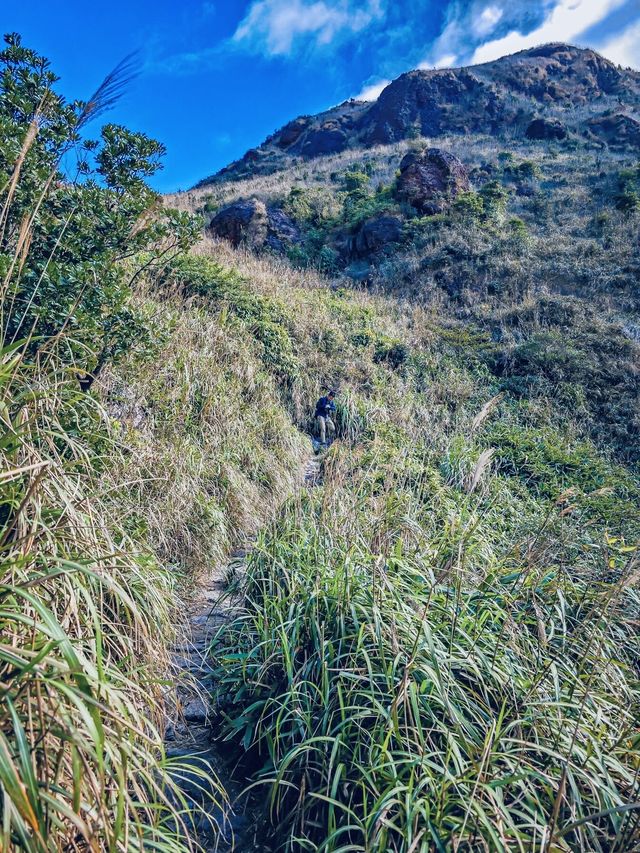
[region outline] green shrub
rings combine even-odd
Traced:
[[[623,189],[615,198],[615,205],[616,209],[624,213],[631,213],[640,210],[640,195],[637,191],[630,189]]]
[[[484,213],[484,202],[482,197],[476,193],[472,192],[465,192],[458,195],[453,204],[453,211],[464,221],[480,221]]]
[[[480,190],[479,194],[483,202],[484,210],[487,218],[500,220],[505,215],[509,191],[504,187],[498,181],[492,180],[483,185]]]
[[[345,172],[343,179],[343,184],[347,193],[353,194],[357,197],[368,195],[369,180],[370,181],[369,175],[361,171],[354,171]]]
[[[102,129],[100,142],[82,140],[86,123],[109,99],[110,87],[98,91],[90,102],[69,104],[51,88],[56,79],[45,61],[33,51],[23,47],[18,35],[6,36],[6,49],[0,53],[0,124],[3,140],[0,146],[0,169],[8,203],[0,244],[0,267],[6,266],[14,255],[23,257],[19,273],[11,276],[3,299],[13,308],[4,314],[3,341],[13,341],[28,337],[35,324],[40,341],[71,332],[61,351],[88,388],[105,367],[132,347],[149,348],[154,331],[131,305],[132,286],[142,270],[174,248],[187,248],[197,238],[200,222],[186,213],[163,208],[158,197],[144,181],[156,172],[165,147],[145,135],[110,123]],[[80,156],[79,174],[72,178],[61,171],[74,147]],[[16,163],[17,192],[7,188]],[[39,346],[34,340],[29,350],[32,357]]]
[[[312,218],[313,210],[307,193],[302,187],[293,186],[281,208],[291,217],[298,222],[307,222]]]
[[[0,356],[1,423],[0,534],[3,570],[0,610],[2,701],[0,705],[1,850],[22,851],[163,849],[169,853],[185,853],[190,847],[186,822],[177,818],[186,802],[171,774],[185,773],[182,761],[166,757],[162,736],[165,720],[165,687],[175,596],[173,576],[128,536],[121,501],[133,485],[110,480],[122,459],[104,413],[85,390],[106,367],[135,355],[143,364],[164,340],[154,340],[158,323],[132,300],[135,280],[170,250],[187,247],[198,231],[191,216],[164,210],[144,179],[155,172],[164,147],[145,136],[111,124],[102,129],[101,143],[81,142],[87,121],[114,102],[126,69],[117,70],[87,103],[69,103],[53,89],[56,79],[47,62],[11,34],[0,56],[0,265],[4,272]],[[79,153],[79,179],[63,174],[62,167]],[[128,526],[140,535],[145,525],[133,518]],[[205,776],[193,768],[194,782]]]
[[[374,363],[382,363],[389,366],[392,370],[398,370],[406,364],[410,355],[410,348],[403,342],[379,336],[375,340],[373,356]]]

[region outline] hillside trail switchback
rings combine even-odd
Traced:
[[[243,796],[244,782],[235,778],[231,762],[222,745],[216,743],[213,722],[216,713],[211,700],[215,690],[214,674],[208,651],[212,640],[221,627],[232,620],[241,611],[238,600],[225,594],[225,579],[231,571],[239,576],[253,545],[250,538],[245,545],[233,551],[225,564],[216,566],[198,582],[189,603],[191,612],[183,635],[174,647],[173,660],[174,682],[172,686],[174,708],[165,731],[166,756],[179,760],[183,769],[174,776],[186,800],[189,812],[184,819],[195,841],[207,852],[227,853],[268,852],[257,821],[258,805],[250,796]],[[314,455],[306,460],[301,471],[301,488],[312,488],[320,482],[320,460]]]

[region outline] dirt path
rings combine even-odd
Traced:
[[[242,565],[251,549],[251,542],[232,553],[227,564],[215,567],[200,583],[192,600],[187,634],[175,648],[173,661],[177,675],[175,688],[178,710],[175,721],[168,726],[164,736],[168,756],[179,758],[183,763],[205,771],[205,782],[196,772],[183,774],[179,780],[180,786],[193,812],[192,830],[194,838],[208,851],[243,853],[267,850],[258,835],[259,830],[251,816],[251,803],[242,797],[242,784],[231,776],[220,748],[215,744],[210,701],[215,686],[207,652],[214,634],[237,613],[237,606],[224,595],[225,580],[230,570],[242,571]],[[316,485],[320,478],[320,462],[314,456],[305,463],[301,480],[304,488]],[[213,780],[217,777],[224,787],[228,802],[225,806]],[[220,805],[216,807],[213,803],[214,798]]]

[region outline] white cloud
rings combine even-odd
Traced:
[[[558,0],[541,25],[525,35],[515,29],[501,38],[489,41],[477,47],[471,59],[473,64],[491,61],[505,55],[536,46],[542,43],[572,41],[593,26],[599,23],[610,13],[622,5],[627,0]]]
[[[370,24],[384,15],[383,0],[368,0],[359,8],[349,0],[254,0],[248,11],[238,26],[232,40],[237,44],[270,56],[289,55],[302,40],[320,46],[330,44],[338,34],[361,32]]]
[[[355,100],[371,101],[375,101],[386,86],[390,84],[391,80],[385,79],[374,83],[365,85],[361,91],[355,96]]]
[[[622,66],[635,68],[640,70],[640,21],[632,24],[622,32],[611,38],[607,41],[596,46],[597,50],[610,60]]]
[[[492,33],[505,16],[505,4],[509,3],[518,9],[520,0],[495,0],[487,5],[487,0],[451,0],[447,7],[447,16],[446,23],[440,35],[434,43],[427,57],[418,67],[423,68],[441,68],[452,67],[468,56],[473,47]]]
[[[433,67],[438,68],[449,68],[455,65],[458,58],[456,54],[451,53],[442,55],[436,60]]]
[[[504,13],[502,8],[496,5],[486,6],[479,15],[474,16],[472,24],[475,34],[481,37],[487,35],[495,30],[495,28],[502,18]]]

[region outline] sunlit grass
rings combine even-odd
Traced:
[[[526,536],[528,520],[509,521],[499,504],[500,482],[489,483],[482,498],[463,485],[441,488],[440,501],[448,494],[449,508],[430,522],[421,504],[433,485],[422,484],[420,504],[402,489],[403,475],[387,473],[385,500],[375,494],[375,476],[359,473],[344,481],[344,467],[334,457],[322,490],[291,505],[260,541],[249,563],[245,612],[214,646],[227,735],[260,756],[255,784],[268,790],[270,819],[285,849],[326,851],[545,850],[624,851],[637,842],[640,751],[637,723],[640,708],[637,567],[634,548],[615,541],[596,551],[602,578],[614,563],[618,568],[616,583],[593,582],[591,563],[562,565],[563,548],[556,525],[565,504],[549,507],[550,519]],[[491,542],[481,543],[482,532],[502,527],[525,535],[522,542],[493,534]],[[541,522],[546,507],[536,507]]]

